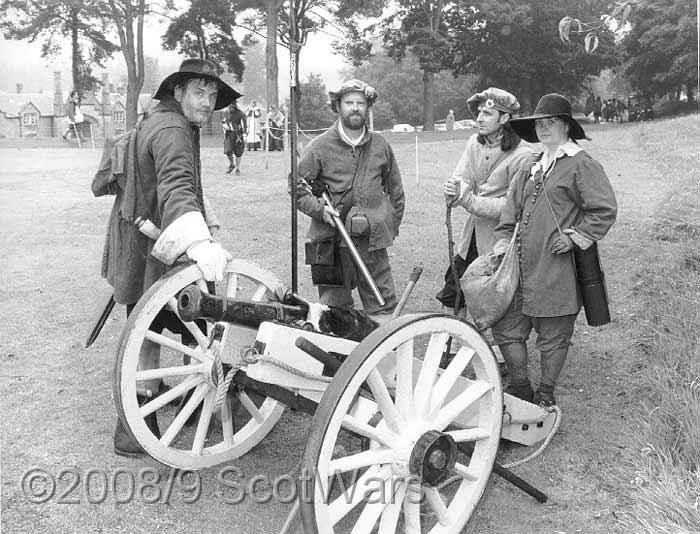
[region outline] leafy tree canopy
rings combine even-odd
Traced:
[[[311,73],[308,77],[307,81],[300,84],[300,104],[298,114],[298,124],[301,129],[306,130],[327,128],[334,122],[336,117],[328,105],[328,93],[325,85],[320,75]]]
[[[189,57],[199,57],[211,60],[222,68],[224,64],[227,70],[235,75],[237,81],[241,81],[245,67],[242,57],[243,51],[232,35],[235,24],[236,13],[230,0],[190,0],[188,10],[174,18],[163,37],[163,47],[168,50],[176,50]]]
[[[423,82],[418,59],[409,52],[399,63],[390,57],[387,51],[380,49],[377,53],[359,67],[351,68],[344,72],[344,78],[359,78],[376,88],[379,94],[375,108],[374,125],[376,129],[388,128],[397,123],[406,123],[417,125],[423,123]],[[466,106],[466,99],[477,90],[477,77],[471,75],[455,77],[450,72],[442,72],[435,75],[435,114],[440,120],[445,117],[449,109],[454,109],[457,119],[471,118]],[[389,114],[383,111],[383,106],[388,106]]]
[[[540,96],[550,92],[556,92],[571,96],[578,95],[588,77],[597,74],[604,68],[617,64],[619,60],[615,55],[613,33],[604,27],[599,33],[599,46],[596,54],[588,54],[581,47],[561,42],[557,31],[558,23],[564,16],[572,14],[580,19],[589,19],[600,12],[600,2],[591,0],[584,2],[577,0],[484,0],[480,2],[458,2],[445,16],[455,44],[452,57],[453,71],[457,74],[476,74],[483,77],[483,83],[500,87],[514,93],[520,100],[525,112],[532,110]]]
[[[55,58],[65,47],[66,40],[71,44],[73,87],[82,93],[92,90],[97,86],[99,80],[93,75],[92,66],[104,67],[104,62],[119,48],[106,37],[108,21],[103,2],[96,0],[2,0],[0,4],[0,29],[6,38],[18,40],[42,41],[41,55],[46,58]]]
[[[685,85],[690,95],[698,81],[697,63],[697,15],[695,5],[687,0],[657,0],[635,6],[628,17],[632,28],[621,42],[621,47],[627,62],[626,72],[634,88],[660,96]]]

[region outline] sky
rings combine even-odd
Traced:
[[[15,92],[18,83],[23,85],[23,92],[53,92],[53,71],[61,71],[62,91],[69,91],[71,83],[71,73],[69,43],[66,41],[66,51],[57,58],[49,60],[41,57],[41,42],[30,43],[26,41],[9,41],[0,37],[0,55],[3,59],[3,74],[0,78],[0,91]],[[340,57],[336,56],[331,46],[331,38],[321,33],[310,35],[301,55],[300,76],[303,81],[311,73],[321,74],[327,87],[339,86],[340,77],[338,71],[347,66]],[[163,25],[153,24],[146,28],[144,46],[146,55],[158,58],[161,75],[177,70],[183,57],[174,52],[164,51],[160,47]],[[278,46],[279,84],[281,94],[286,94],[289,81],[289,55],[286,49]],[[126,72],[123,56],[117,52],[106,68],[113,78],[121,71]],[[94,71],[97,78],[101,76],[101,71]]]

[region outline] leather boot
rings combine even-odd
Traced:
[[[145,451],[127,429],[123,425],[118,417],[114,434],[114,450],[115,454],[126,457],[136,458],[144,455]],[[157,414],[154,412],[145,417],[144,420],[147,426],[155,436],[159,440],[161,436],[157,420]],[[137,395],[139,406],[143,405],[148,399]]]

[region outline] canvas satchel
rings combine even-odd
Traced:
[[[476,259],[467,269],[461,280],[461,286],[464,293],[467,308],[473,319],[476,326],[481,330],[489,328],[504,316],[512,302],[519,285],[520,276],[519,261],[516,249],[516,240],[519,228],[519,222],[515,227],[513,235],[502,261],[498,264],[497,256],[491,252]]]

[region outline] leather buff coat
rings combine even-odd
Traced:
[[[339,124],[337,120],[334,125],[310,143],[299,161],[299,178],[310,184],[318,180],[327,185],[331,199],[346,225],[353,215],[365,215],[369,223],[369,252],[390,246],[397,235],[404,214],[405,198],[397,161],[389,144],[381,135],[368,131],[355,149],[343,140],[338,132]],[[300,186],[297,191],[298,210],[312,218],[307,237],[312,242],[323,241],[333,238],[336,230],[322,219],[324,201]],[[363,151],[367,158],[366,173],[358,172]]]

